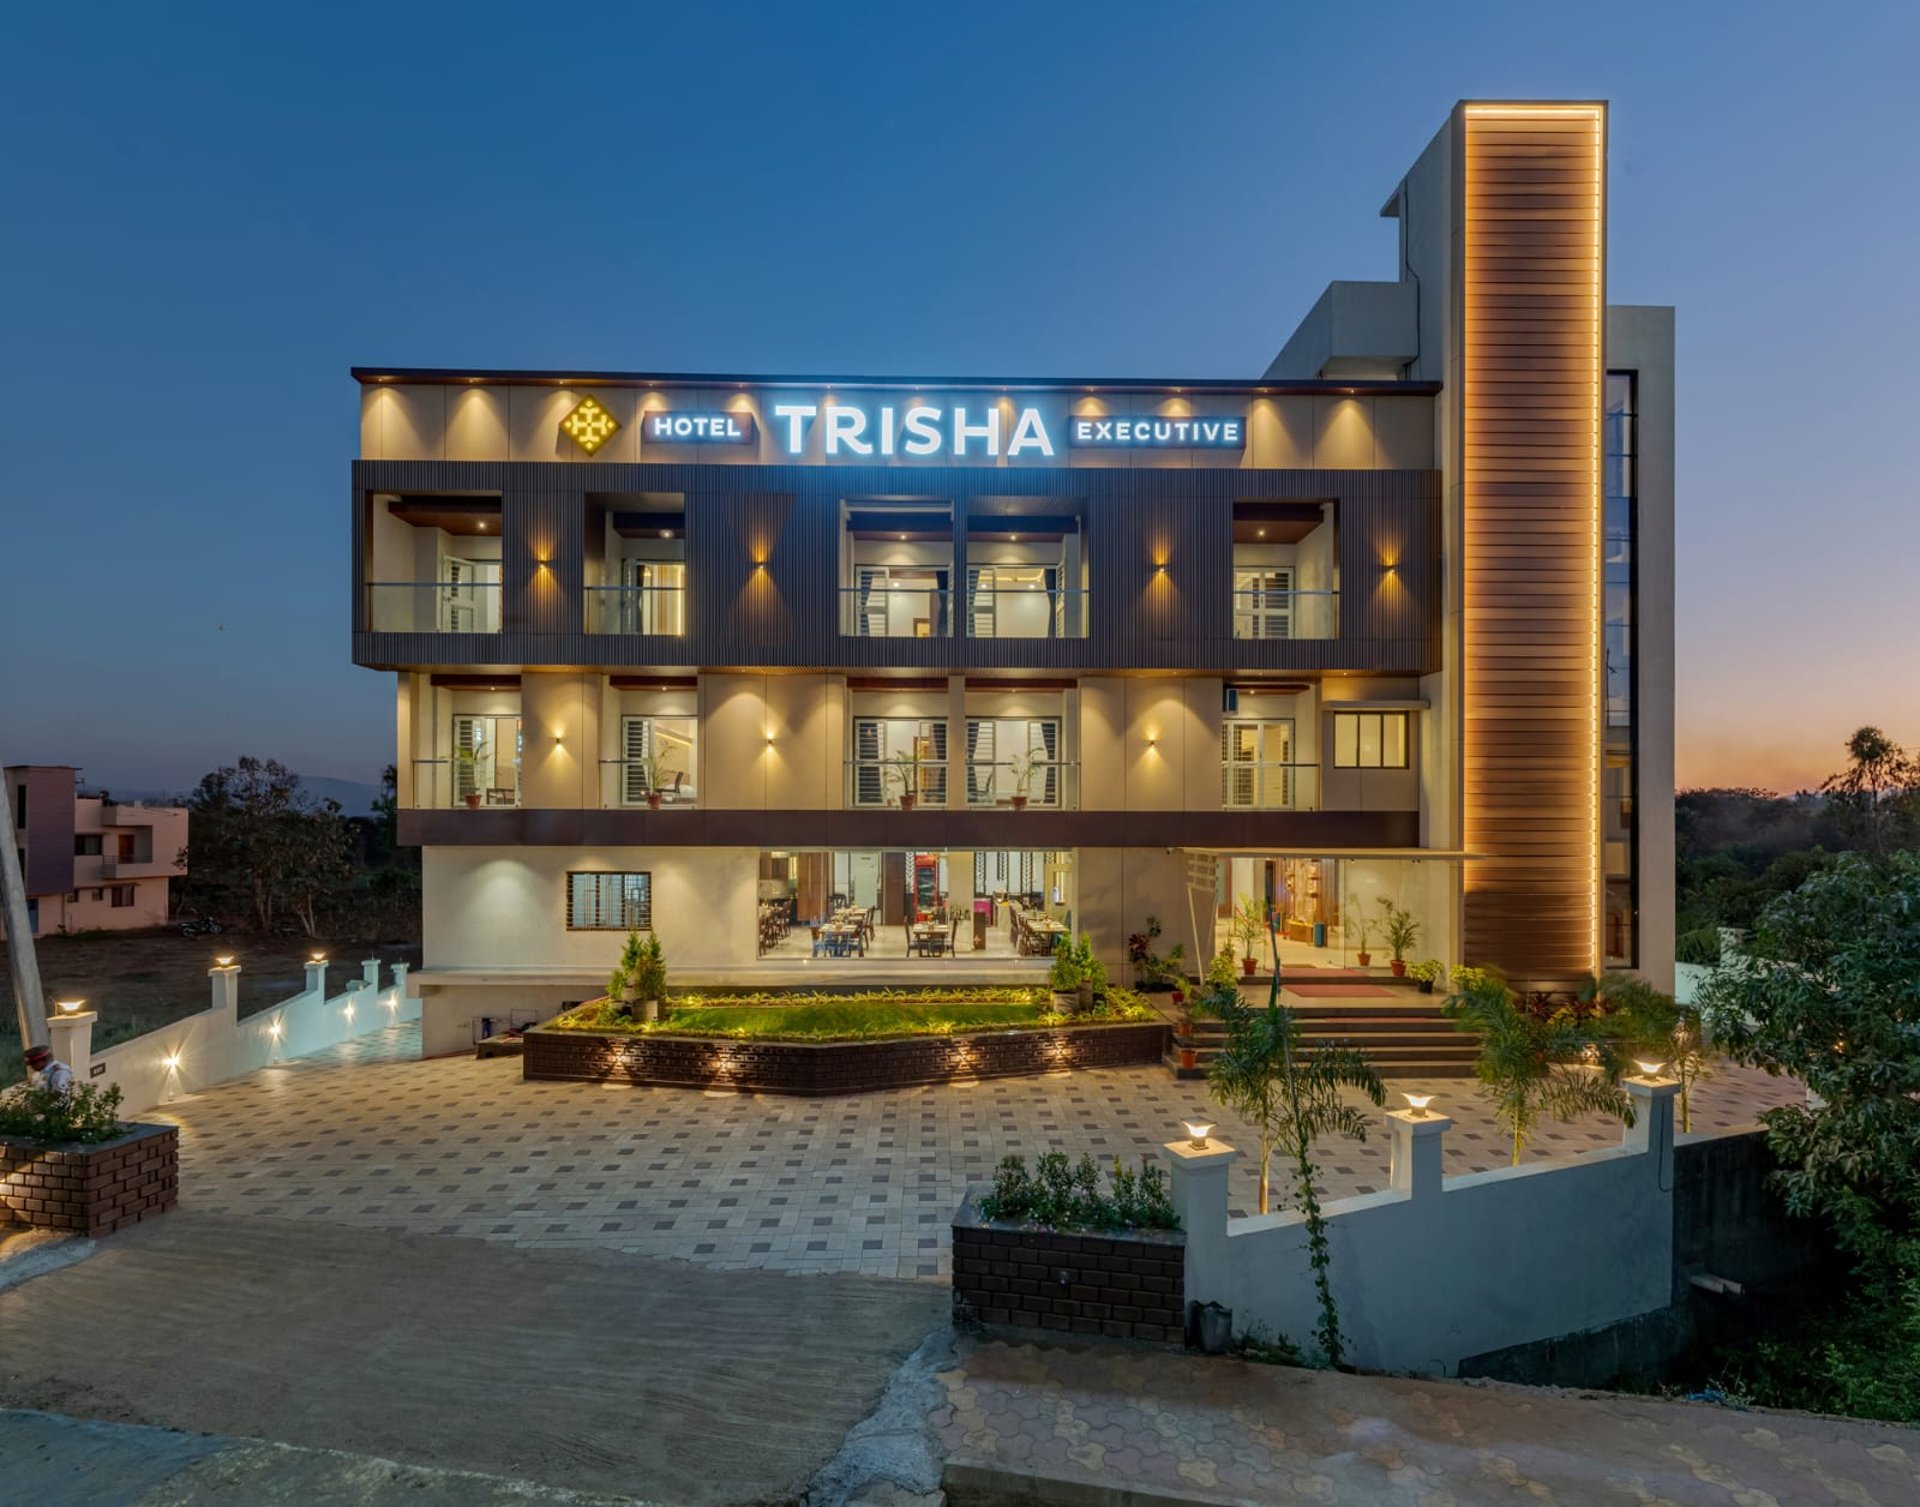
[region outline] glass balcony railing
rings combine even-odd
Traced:
[[[947,765],[943,762],[880,759],[844,761],[846,808],[875,809],[890,807],[944,808],[947,804]]]
[[[952,613],[954,592],[902,586],[841,588],[840,632],[847,637],[948,638],[953,634]]]
[[[367,586],[367,624],[370,632],[500,633],[502,591],[498,583],[446,582],[396,582],[372,583]]]
[[[1313,591],[1263,589],[1232,592],[1233,638],[1246,640],[1331,639],[1338,635],[1338,592],[1330,590]]]
[[[519,771],[517,763],[498,768],[489,761],[434,758],[413,760],[413,809],[511,809],[520,806]]]
[[[1075,589],[1046,589],[1038,586],[970,590],[968,594],[967,636],[974,638],[1083,638],[1087,636],[1086,592]]]
[[[682,586],[602,586],[586,588],[586,632],[597,634],[684,636],[687,631],[687,589]]]
[[[1316,765],[1275,762],[1233,760],[1222,763],[1222,805],[1224,809],[1279,811],[1316,811],[1320,809],[1320,770]]]
[[[1030,763],[1003,760],[970,762],[966,766],[966,805],[971,808],[1078,810],[1078,786],[1079,766],[1077,762],[1035,760]]]
[[[602,782],[602,807],[608,809],[692,809],[696,804],[696,792],[691,776],[686,770],[661,768],[657,762],[639,759],[601,760]]]

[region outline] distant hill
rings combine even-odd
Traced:
[[[337,800],[346,816],[363,816],[371,813],[373,804],[380,794],[380,787],[374,783],[331,778],[302,776],[302,786],[313,798]],[[183,802],[188,792],[110,788],[114,798],[124,802],[144,802],[167,804]]]

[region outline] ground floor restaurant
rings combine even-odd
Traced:
[[[1152,949],[1192,973],[1225,947],[1266,960],[1276,943],[1283,968],[1388,971],[1394,957],[1458,962],[1459,861],[1436,855],[1218,853],[1174,848],[1042,850],[757,850],[749,848],[602,848],[457,846],[423,849],[424,966],[416,975],[428,1051],[459,1050],[480,1030],[541,1019],[562,1006],[601,994],[629,930],[653,931],[665,947],[673,987],[727,989],[1040,982],[1061,939],[1085,934],[1117,983],[1135,983],[1127,939],[1150,932]]]

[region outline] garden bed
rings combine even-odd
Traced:
[[[69,1231],[89,1236],[102,1235],[173,1208],[178,1198],[178,1128],[172,1125],[132,1124],[117,1138],[91,1144],[52,1144],[24,1138],[0,1137],[0,1214],[33,1227]]]
[[[1177,1344],[1183,1341],[1185,1236],[1179,1231],[1147,1230],[1067,1232],[1024,1223],[985,1220],[980,1214],[976,1195],[970,1192],[952,1222],[954,1316],[991,1325]]]
[[[1125,997],[1110,1013],[1068,1017],[1051,1013],[1044,990],[984,990],[797,997],[790,1003],[735,1003],[704,997],[677,998],[666,1021],[649,1026],[619,1015],[611,1001],[593,1001],[526,1033],[522,1076],[528,1080],[607,1081],[801,1095],[826,1095],[990,1077],[1031,1075],[1082,1067],[1134,1065],[1157,1061],[1165,1051],[1170,1029],[1151,1009]]]

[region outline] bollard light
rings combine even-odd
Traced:
[[[327,954],[316,952],[310,955],[310,963],[316,965],[325,965],[329,960]]]
[[[1209,1133],[1216,1127],[1212,1122],[1197,1121],[1182,1121],[1188,1133],[1191,1147],[1197,1150],[1207,1149]]]
[[[1401,1096],[1405,1099],[1413,1118],[1425,1118],[1428,1114],[1428,1107],[1436,1095],[1429,1093],[1424,1094],[1407,1092],[1402,1092]]]
[[[57,1008],[61,1013],[70,1015],[79,1012],[85,1003],[85,999],[75,998],[73,999],[65,999],[57,1001]]]
[[[1648,1081],[1656,1081],[1665,1065],[1662,1061],[1636,1060],[1636,1065],[1640,1070],[1643,1078]]]
[[[223,955],[216,957],[216,966],[222,969],[228,968],[232,966],[234,962],[234,955]]]

